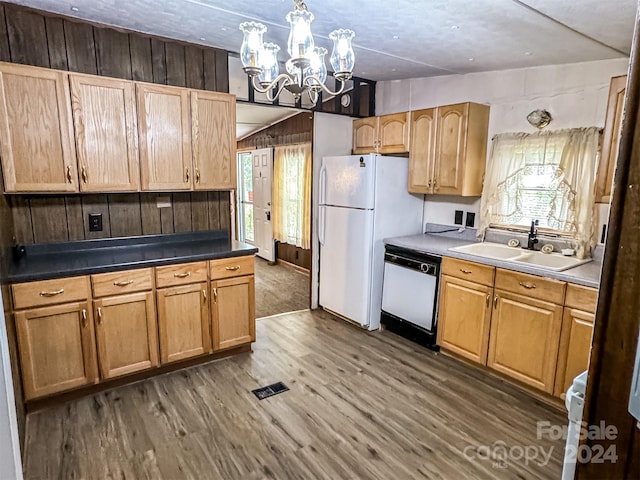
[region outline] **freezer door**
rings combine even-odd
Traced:
[[[365,155],[361,156],[324,157],[320,173],[320,193],[319,204],[362,209],[374,209],[374,203],[376,155]]]
[[[324,225],[320,227],[322,233],[320,251],[320,270],[319,303],[323,307],[364,326],[369,325],[369,307],[370,303],[372,231],[373,227],[373,211],[321,206],[324,211]]]

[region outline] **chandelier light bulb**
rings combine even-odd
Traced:
[[[262,36],[268,30],[263,24],[256,22],[243,22],[239,27],[243,34],[243,40],[240,51],[240,56],[245,72],[252,76],[260,72],[259,59],[263,44]]]
[[[273,43],[264,43],[259,56],[261,72],[258,77],[259,80],[262,85],[267,85],[273,82],[279,74],[279,66],[277,57],[280,47]]]

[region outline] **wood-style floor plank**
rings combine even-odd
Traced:
[[[28,415],[25,461],[25,479],[109,478],[132,479],[369,479],[460,479],[559,478],[562,465],[563,441],[536,438],[536,421],[565,425],[566,415],[498,378],[446,356],[437,355],[389,332],[366,332],[324,313],[307,311],[262,319],[257,322],[257,339],[253,352],[174,372]],[[529,446],[553,450],[549,464],[540,466],[540,459],[529,461],[507,458],[504,465],[492,461],[466,458],[484,448],[494,449],[501,441],[506,448]],[[250,390],[282,380],[291,390],[259,402]]]

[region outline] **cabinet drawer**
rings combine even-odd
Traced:
[[[252,275],[254,272],[254,260],[253,256],[247,256],[245,257],[234,257],[210,261],[210,271],[212,280],[221,279],[245,275]]]
[[[496,273],[495,288],[527,296],[533,298],[561,305],[564,303],[566,283],[564,282],[551,279],[497,268]]]
[[[444,256],[442,266],[442,273],[448,275],[484,285],[489,286],[493,286],[495,269],[494,267],[452,258]]]
[[[595,313],[597,305],[598,290],[583,286],[572,284],[567,284],[567,288],[565,301],[565,305],[569,307],[584,311],[584,312]]]
[[[195,283],[206,282],[207,278],[207,262],[203,261],[184,264],[156,267],[156,278],[158,287],[165,287]]]
[[[140,269],[91,275],[91,279],[94,297],[103,297],[148,290],[153,288],[152,268],[144,268]]]
[[[39,306],[58,304],[73,301],[85,300],[89,298],[90,294],[88,278],[83,276],[23,283],[12,285],[12,289],[15,309],[21,309]]]

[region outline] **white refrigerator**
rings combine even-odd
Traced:
[[[323,308],[365,328],[371,330],[379,328],[382,296],[382,285],[384,266],[384,249],[383,238],[422,233],[423,197],[407,193],[408,179],[408,158],[388,157],[375,154],[323,158],[320,174],[318,229],[320,244],[319,303]]]

